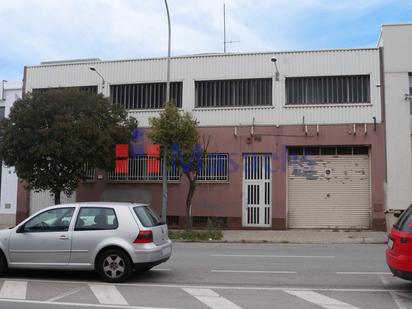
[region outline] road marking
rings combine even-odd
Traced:
[[[137,306],[121,305],[111,305],[83,303],[58,302],[41,301],[31,300],[9,299],[0,299],[0,303],[2,302],[21,303],[34,304],[51,305],[55,306],[78,307],[84,307],[109,308],[132,309],[176,309],[178,308],[158,307]]]
[[[211,270],[211,272],[218,273],[253,273],[270,274],[296,274],[296,271],[267,271],[249,270]]]
[[[56,296],[46,300],[46,302],[53,302],[60,299],[65,297],[68,296],[75,294],[80,291],[85,289],[86,288],[84,285],[84,287],[73,289],[66,292],[60,294]]]
[[[324,308],[329,309],[362,309],[358,307],[357,307],[324,295],[318,293],[313,291],[303,291],[289,290],[285,290],[284,292],[302,299],[306,301],[310,302]]]
[[[336,272],[336,274],[343,275],[392,275],[392,273],[388,272]]]
[[[90,284],[89,287],[96,297],[101,304],[109,304],[124,305],[128,305],[128,302],[126,300],[114,285],[113,285],[112,285]]]
[[[408,305],[407,307],[404,302],[399,296],[397,293],[397,292],[392,291],[388,291],[388,292],[399,309],[408,309]],[[386,278],[382,275],[379,276],[384,286],[388,286],[390,284],[387,278]]]
[[[0,291],[0,298],[22,299],[26,299],[27,286],[27,281],[11,281],[8,280],[4,281],[3,285]]]
[[[171,271],[171,269],[167,268],[154,268],[150,270],[154,271]]]
[[[200,301],[209,307],[213,309],[242,309],[242,308],[225,298],[221,296],[212,290],[211,289],[195,288],[183,288],[184,291],[193,296]]]
[[[114,285],[117,286],[143,287],[164,288],[206,288],[211,289],[234,290],[251,290],[274,291],[292,290],[311,291],[322,291],[345,292],[368,292],[387,293],[388,291],[401,292],[406,292],[411,291],[406,288],[402,289],[380,288],[330,288],[302,287],[298,286],[294,287],[286,286],[278,286],[266,287],[249,285],[249,286],[206,285],[192,284],[166,284],[150,282],[145,283],[119,283]],[[26,278],[26,280],[33,282],[55,283],[66,284],[85,284],[110,285],[99,281],[85,281],[63,280],[56,280],[38,279]],[[15,281],[22,281],[24,279],[6,278]]]
[[[315,256],[305,255],[307,256],[291,255],[288,256],[284,255],[247,255],[241,254],[235,255],[237,254],[212,254],[209,256],[216,257],[241,257],[260,258],[335,258],[335,256]]]

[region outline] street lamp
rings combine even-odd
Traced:
[[[162,166],[163,170],[162,177],[162,209],[161,216],[163,223],[167,223],[167,203],[168,199],[167,176],[167,145],[163,145],[163,162]],[[165,5],[167,14],[168,24],[168,49],[167,66],[166,89],[166,100],[165,105],[170,102],[170,69],[171,47],[171,26],[169,10],[167,0],[164,0]]]
[[[105,79],[104,78],[97,70],[94,66],[90,66],[90,70],[93,71],[101,77],[102,81],[102,91],[104,92],[105,83]]]
[[[279,72],[277,66],[277,58],[273,57],[272,56],[271,61],[274,63],[276,71],[275,76],[275,80],[278,81],[279,81]]]

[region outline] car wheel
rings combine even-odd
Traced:
[[[114,283],[123,282],[129,277],[132,272],[132,264],[128,255],[122,251],[117,249],[113,249],[105,252],[99,256],[97,263],[97,271],[102,278],[103,279],[108,282]]]
[[[3,253],[0,250],[0,275],[3,275],[7,270],[7,261]]]

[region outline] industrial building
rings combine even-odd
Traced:
[[[200,174],[192,210],[195,226],[205,226],[208,218],[212,217],[218,226],[235,229],[246,228],[282,229],[293,228],[368,229],[381,230],[385,228],[384,209],[387,195],[386,207],[393,208],[406,207],[411,200],[412,178],[409,96],[405,104],[405,93],[410,93],[410,74],[412,70],[412,24],[382,26],[381,38],[376,48],[341,49],[279,52],[207,54],[171,57],[171,97],[181,110],[191,112],[198,121],[201,135],[210,139],[206,163]],[[110,61],[92,59],[43,63],[39,65],[25,67],[22,92],[29,92],[48,88],[71,87],[102,93],[115,104],[123,105],[139,122],[142,137],[134,142],[144,153],[129,159],[129,173],[88,170],[88,180],[81,184],[72,199],[79,201],[134,201],[149,203],[160,213],[161,201],[161,173],[147,173],[148,158],[144,151],[150,142],[144,133],[149,127],[149,118],[158,116],[165,101],[166,58]],[[183,226],[187,181],[178,169],[171,169],[168,174],[169,188],[168,221],[171,226]],[[17,214],[18,220],[43,207],[47,198],[39,198],[39,194],[25,190],[23,183],[19,183]],[[395,177],[402,177],[401,185]],[[400,166],[407,159],[407,164]]]

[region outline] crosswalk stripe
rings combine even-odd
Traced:
[[[0,293],[0,298],[25,299],[26,298],[27,288],[27,281],[12,281],[6,280],[1,288]]]
[[[354,306],[327,296],[321,294],[313,291],[288,290],[284,290],[284,292],[302,299],[317,305],[323,308],[330,309],[361,309],[361,308]]]
[[[213,309],[243,309],[210,289],[196,288],[183,288],[184,291],[193,296],[203,303],[209,307]]]
[[[92,284],[90,284],[89,287],[96,297],[101,304],[125,305],[129,305],[127,301],[118,290],[114,285]]]

